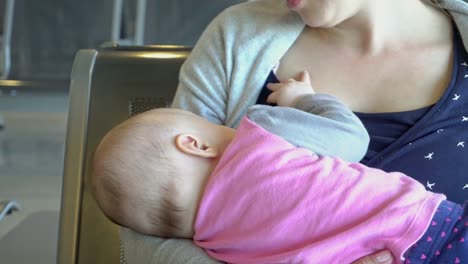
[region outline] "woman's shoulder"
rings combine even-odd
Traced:
[[[465,44],[465,49],[468,49],[468,0],[462,0],[464,1],[456,0],[440,0],[436,1],[432,0],[425,0],[425,1],[434,5],[450,15],[454,23],[458,29],[460,33]]]

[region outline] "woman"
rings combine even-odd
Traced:
[[[249,106],[265,102],[268,91],[265,87],[267,83],[290,79],[305,69],[311,74],[312,85],[317,92],[335,95],[354,110],[363,121],[371,136],[371,144],[363,164],[389,171],[401,171],[420,181],[433,191],[445,193],[451,201],[462,202],[468,198],[468,180],[465,173],[468,169],[468,127],[468,88],[468,57],[463,40],[468,40],[468,4],[459,0],[378,0],[258,0],[231,7],[216,18],[205,31],[181,70],[180,82],[173,106],[186,109],[205,117],[211,121],[235,127]],[[196,253],[184,255],[187,250],[196,250],[188,241],[155,240],[146,243],[158,257],[158,263],[211,263],[206,256]],[[383,251],[354,263],[391,263],[391,257]],[[131,234],[133,239],[140,239],[137,235]]]

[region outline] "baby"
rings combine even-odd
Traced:
[[[367,149],[368,137],[364,127],[350,110],[331,96],[314,93],[307,73],[302,73],[298,79],[268,86],[273,92],[267,100],[280,106],[252,106],[236,130],[215,124],[186,111],[174,109],[160,109],[149,111],[131,118],[110,131],[99,145],[95,153],[91,181],[92,191],[102,211],[114,222],[145,234],[167,237],[191,238],[211,256],[222,261],[232,263],[348,263],[381,249],[387,248],[407,263],[423,263],[430,260],[439,263],[468,263],[467,232],[468,219],[465,208],[447,201],[443,195],[427,192],[421,184],[401,173],[387,173],[358,164]]]
[[[214,168],[224,150],[235,135],[235,130],[228,127],[213,124],[198,116],[186,111],[174,109],[155,109],[133,117],[110,131],[103,139],[95,153],[91,180],[95,197],[104,213],[112,220],[121,225],[129,227],[141,233],[169,237],[192,238],[194,234],[193,225],[198,208],[208,176]]]

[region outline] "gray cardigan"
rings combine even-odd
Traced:
[[[248,108],[254,104],[267,75],[301,32],[304,25],[298,16],[286,8],[284,0],[259,0],[248,2],[228,8],[213,21],[205,31],[181,70],[180,83],[173,106],[190,110],[214,122],[236,127]],[[220,263],[206,256],[203,250],[194,246],[190,240],[178,239],[163,239],[141,235],[124,228],[121,233],[122,240],[128,264],[145,263],[162,263],[166,264],[189,263],[193,264],[198,263],[209,264]],[[421,0],[432,4],[449,13],[452,17],[461,34],[465,47],[468,51],[468,2],[460,0]]]

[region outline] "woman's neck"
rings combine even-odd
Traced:
[[[321,41],[325,41],[327,45],[334,45],[340,50],[346,50],[353,53],[361,55],[371,55],[381,54],[408,47],[409,46],[417,46],[422,43],[432,43],[436,44],[441,43],[450,39],[451,33],[450,29],[451,25],[450,18],[444,13],[432,6],[420,0],[383,0],[377,1],[373,0],[361,8],[351,17],[333,27],[327,28],[319,28],[307,29],[317,36]]]

